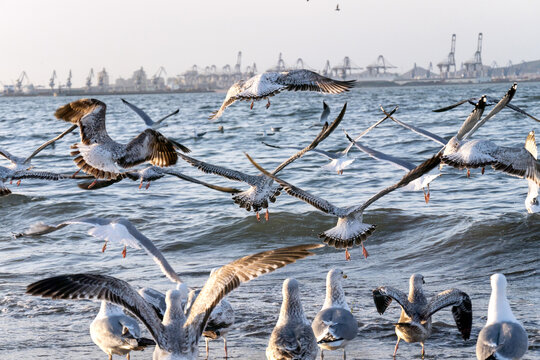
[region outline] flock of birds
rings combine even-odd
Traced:
[[[369,256],[363,242],[375,231],[376,225],[363,223],[362,217],[366,208],[384,195],[403,187],[424,191],[425,202],[429,201],[429,186],[440,174],[428,175],[431,170],[444,165],[464,169],[492,167],[513,176],[527,179],[530,188],[525,204],[528,212],[540,212],[538,201],[540,174],[534,131],[527,135],[524,148],[499,146],[488,140],[469,139],[484,123],[506,106],[538,120],[510,103],[518,84],[514,84],[487,115],[482,117],[484,110],[489,103],[487,96],[463,101],[473,103],[474,109],[454,136],[449,140],[394,118],[397,107],[388,112],[381,107],[384,116],[354,139],[346,133],[349,143],[343,151],[336,153],[315,149],[338,127],[346,112],[346,103],[332,123],[327,122],[330,110],[325,102],[321,120],[324,124],[318,135],[303,147],[292,147],[296,152],[270,172],[259,165],[250,155],[245,155],[261,173],[253,175],[205,162],[187,155],[189,148],[165,136],[156,130],[173,113],[155,122],[143,111],[127,101],[122,101],[145,121],[147,128],[127,144],[117,143],[106,132],[106,104],[96,99],[81,99],[62,106],[54,113],[56,117],[71,124],[70,128],[41,146],[25,160],[0,149],[0,154],[12,162],[9,167],[0,167],[0,196],[11,192],[5,183],[29,178],[50,180],[87,179],[78,186],[92,191],[129,178],[142,184],[170,175],[222,192],[230,193],[234,202],[248,211],[254,211],[259,221],[259,212],[266,209],[265,218],[269,220],[268,206],[283,191],[338,219],[336,226],[319,234],[325,244],[345,251],[346,260],[350,259],[349,248],[361,245],[364,257]],[[128,247],[145,250],[175,287],[164,294],[150,287],[137,290],[125,281],[110,276],[91,274],[70,274],[44,279],[27,286],[27,294],[58,299],[101,299],[101,308],[90,328],[91,339],[109,356],[123,355],[155,345],[153,359],[193,359],[197,357],[199,338],[205,337],[208,358],[208,339],[223,338],[227,357],[226,335],[234,323],[234,310],[224,297],[243,283],[314,254],[313,250],[325,246],[319,243],[291,246],[248,255],[213,271],[201,289],[189,288],[155,245],[126,219],[78,218],[51,225],[39,223],[14,236],[36,236],[52,232],[72,224],[85,224],[91,227],[89,234],[104,241],[102,252],[110,242],[123,244],[122,257],[126,257]],[[346,359],[345,346],[358,334],[358,324],[347,303],[342,287],[343,271],[333,268],[327,275],[326,298],[321,310],[311,323],[305,315],[300,298],[298,281],[291,278],[283,282],[283,300],[278,321],[271,335],[266,352],[267,359],[315,359],[320,351],[341,349]],[[332,160],[325,169],[341,174],[355,160],[347,155],[353,146],[372,157],[392,164],[407,172],[400,181],[380,191],[361,204],[339,207],[284,180],[277,175],[287,166],[310,151]],[[386,285],[373,290],[373,299],[378,312],[382,315],[394,299],[401,306],[402,312],[395,329],[398,338],[394,353],[395,357],[401,340],[420,343],[424,354],[424,344],[432,332],[432,316],[441,309],[451,307],[457,327],[464,339],[469,339],[472,325],[472,305],[469,295],[457,289],[445,290],[428,301],[423,292],[424,276],[412,274],[408,294]],[[527,333],[512,313],[506,295],[506,279],[501,273],[491,276],[492,292],[488,309],[488,321],[478,336],[476,352],[478,359],[516,359],[522,357],[528,346]],[[280,73],[263,73],[245,81],[239,81],[230,88],[222,105],[210,118],[215,119],[237,100],[256,101],[268,98],[284,90],[309,90],[335,94],[350,90],[354,82],[331,80],[306,69]],[[364,135],[387,119],[429,138],[443,146],[436,154],[418,165],[381,153],[358,142]],[[80,131],[80,141],[72,146],[72,157],[79,170],[73,176],[33,170],[30,161],[39,152],[78,127]],[[250,185],[247,190],[214,185],[195,179],[169,167],[177,163],[178,158],[205,172]],[[137,321],[123,310],[135,316],[148,330],[152,339],[143,338]],[[146,163],[152,166],[135,170],[131,167]]]

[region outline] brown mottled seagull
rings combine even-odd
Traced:
[[[175,148],[185,152],[191,151],[184,146],[172,140],[168,139],[160,133],[152,129],[147,129],[141,133],[127,144],[121,144],[110,138],[106,130],[105,118],[106,110],[106,104],[96,99],[81,99],[59,107],[55,113],[56,118],[78,125],[80,129],[81,141],[71,147],[77,149],[71,153],[75,157],[74,161],[81,171],[92,175],[97,179],[116,179],[120,174],[123,168],[128,168],[145,162],[149,162],[154,165],[163,167],[173,165],[177,162],[177,155]]]
[[[240,100],[251,101],[251,108],[253,108],[253,102],[263,99],[268,99],[267,108],[271,105],[268,98],[275,95],[282,91],[316,91],[325,93],[336,94],[347,91],[354,86],[355,80],[344,81],[334,80],[305,69],[282,72],[267,72],[253,76],[247,80],[241,80],[235,83],[230,87],[222,104],[219,110],[213,113],[210,119],[213,120],[219,118],[228,106],[232,105],[235,101]]]

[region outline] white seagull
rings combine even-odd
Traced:
[[[17,185],[19,185],[22,179],[34,179],[51,180],[55,180],[68,179],[69,177],[59,174],[48,172],[41,171],[23,170],[15,170],[4,166],[0,166],[0,196],[3,196],[11,194],[11,190],[6,187],[5,183],[9,181],[10,183],[14,180],[17,180]]]
[[[345,258],[350,261],[349,247],[354,247],[354,245],[361,245],[363,254],[367,259],[368,253],[364,246],[364,241],[372,234],[375,229],[376,225],[363,223],[363,213],[366,208],[381,197],[399,188],[406,186],[411,182],[419,178],[439,165],[440,161],[441,151],[435,155],[407,173],[399,182],[380,191],[362,204],[344,207],[339,207],[332,204],[326,200],[311,194],[306,191],[291,184],[277,177],[263,168],[258,164],[247,154],[246,155],[253,165],[259,169],[262,173],[276,181],[288,194],[301,200],[311,205],[322,212],[333,215],[338,217],[338,221],[336,226],[319,234],[319,238],[323,238],[323,242],[338,249],[345,248]]]
[[[416,166],[408,161],[395,157],[391,156],[370,148],[359,143],[354,140],[345,132],[347,139],[352,143],[360,150],[367,154],[371,157],[382,161],[386,161],[408,172],[414,169]],[[429,187],[430,183],[442,174],[441,173],[433,175],[423,175],[419,178],[411,182],[403,188],[406,190],[415,191],[423,190],[424,194],[425,202],[428,203],[430,198],[430,194]]]
[[[189,153],[189,149],[178,143],[168,139],[160,133],[148,128],[127,144],[121,144],[111,139],[107,133],[105,124],[106,104],[96,99],[81,99],[62,106],[55,111],[55,116],[59,119],[78,125],[80,129],[81,141],[71,146],[75,151],[70,154],[76,157],[74,161],[80,169],[98,179],[116,179],[120,174],[123,168],[128,168],[146,162],[162,167],[173,165],[177,162],[176,148]]]
[[[343,150],[336,153],[326,151],[318,149],[312,149],[313,153],[321,155],[332,161],[322,167],[322,168],[331,172],[335,172],[338,174],[343,174],[344,170],[352,164],[356,160],[355,158],[351,158],[347,155],[351,149],[353,144],[351,143]],[[363,131],[360,135],[356,137],[355,141],[357,141],[392,115],[398,108],[397,105],[393,110],[382,119],[378,121]],[[272,145],[265,142],[262,142],[264,145],[275,148],[286,149],[300,149],[299,147],[291,146],[284,146]]]
[[[333,269],[328,272],[326,280],[326,297],[322,308],[316,316],[312,323],[312,328],[317,340],[317,343],[321,349],[321,360],[324,359],[323,350],[332,350],[343,349],[343,359],[346,360],[346,345],[356,337],[358,332],[358,324],[351,312],[346,300],[342,285],[342,279],[348,277],[339,269]]]
[[[154,122],[147,113],[141,109],[125,100],[126,99],[121,99],[123,103],[129,107],[132,110],[144,121],[147,128],[156,129],[167,126],[167,124],[163,123],[164,120],[179,113],[179,109],[178,109],[162,118]]]
[[[524,355],[528,348],[528,337],[524,328],[514,316],[510,307],[506,294],[507,281],[503,274],[496,273],[491,276],[491,284],[492,290],[488,307],[488,318],[486,324],[479,333],[476,345],[476,356],[478,360],[501,359],[519,359]]]
[[[278,320],[271,334],[268,345],[266,349],[266,358],[269,360],[315,360],[318,352],[317,342],[311,326],[304,312],[300,297],[299,284],[297,280],[289,278],[284,281],[282,289],[283,300]]]
[[[219,110],[213,113],[209,119],[213,120],[219,118],[223,113],[226,108],[238,100],[251,101],[251,108],[253,108],[253,102],[263,99],[268,99],[267,108],[271,105],[268,98],[277,94],[282,91],[316,91],[325,93],[336,94],[347,91],[354,86],[355,80],[345,81],[334,80],[320,75],[310,70],[301,69],[282,72],[267,72],[253,76],[246,81],[242,80],[235,83],[230,87],[222,104]]]
[[[373,291],[373,298],[378,312],[382,315],[394,299],[400,305],[402,309],[400,318],[395,325],[395,331],[398,338],[393,355],[395,357],[397,352],[400,340],[403,340],[409,343],[414,342],[420,342],[422,349],[421,355],[423,359],[425,354],[424,343],[430,337],[432,330],[432,315],[445,307],[452,306],[452,313],[458,329],[464,340],[469,339],[472,325],[472,306],[470,298],[467,294],[457,289],[452,289],[441,292],[428,301],[423,291],[424,277],[420,274],[414,274],[410,277],[409,286],[409,292],[408,296],[399,290],[392,287],[386,286],[379,287]]]
[[[55,299],[93,299],[109,301],[127,309],[146,326],[156,343],[153,359],[184,360],[196,359],[198,354],[198,343],[212,310],[221,299],[241,284],[313,254],[310,250],[320,247],[320,244],[305,244],[271,250],[240,258],[220,268],[210,276],[187,314],[181,306],[181,297],[178,290],[168,290],[166,296],[167,309],[162,321],[155,310],[129,283],[107,275],[79,274],[62,275],[41,280],[27,286],[27,294]]]
[[[253,210],[256,214],[258,221],[260,209],[266,209],[266,220],[269,220],[268,202],[275,202],[276,197],[280,194],[281,186],[274,184],[273,180],[261,174],[257,175],[249,175],[245,173],[201,161],[183,154],[179,154],[181,158],[205,173],[209,173],[222,176],[232,180],[244,182],[251,186],[249,189],[233,196],[233,201],[241,207],[249,211]],[[329,136],[339,124],[343,118],[345,113],[347,104],[345,104],[337,118],[329,126],[327,122],[315,139],[307,146],[283,162],[273,170],[272,174],[276,174],[282,170],[288,165],[297,159],[301,157],[307,152],[314,149],[318,144]]]
[[[129,360],[131,351],[139,351],[143,350],[148,346],[152,346],[156,344],[153,340],[141,337],[140,330],[138,323],[134,318],[125,314],[122,307],[102,300],[100,309],[96,317],[92,322],[90,326],[90,334],[93,341],[100,349],[108,355],[108,359],[112,360],[112,355],[126,355],[126,359]]]

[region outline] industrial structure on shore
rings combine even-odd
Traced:
[[[293,65],[287,65],[280,52],[277,64],[267,71],[285,71],[293,69],[309,69],[320,73],[325,76],[345,80],[357,80],[359,86],[377,86],[468,83],[511,81],[540,81],[540,60],[500,66],[494,62],[489,66],[482,63],[482,44],[483,34],[479,32],[477,49],[472,58],[462,63],[458,70],[455,59],[456,35],[452,34],[450,51],[447,57],[437,64],[438,73],[434,72],[432,62],[426,68],[414,65],[412,69],[402,74],[395,73],[394,67],[383,55],[379,55],[375,61],[364,68],[358,66],[346,55],[340,64],[332,66],[328,60],[322,70],[311,68],[299,57]],[[112,82],[105,68],[95,73],[91,68],[86,78],[85,86],[81,88],[72,88],[72,73],[70,69],[65,82],[60,81],[55,70],[53,70],[48,86],[34,86],[24,70],[12,84],[3,84],[3,91],[0,95],[10,96],[39,95],[66,95],[113,94],[212,91],[226,89],[239,79],[246,79],[258,73],[256,64],[249,65],[242,70],[242,52],[239,52],[235,66],[226,65],[220,68],[215,65],[202,67],[195,65],[190,69],[179,75],[168,77],[165,69],[161,66],[152,76],[148,76],[143,67],[135,71],[129,79],[119,78]]]

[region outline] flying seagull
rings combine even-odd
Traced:
[[[321,155],[332,161],[322,167],[322,168],[331,172],[335,172],[338,174],[343,174],[344,170],[352,164],[356,159],[354,158],[350,158],[348,154],[354,144],[350,143],[344,150],[335,153],[322,150],[318,149],[312,149],[313,153]],[[378,121],[369,127],[356,137],[354,141],[357,141],[392,115],[398,108],[397,105],[393,110],[382,119]],[[270,147],[284,149],[284,148],[295,149],[300,150],[301,148],[294,146],[284,146],[272,145],[265,142],[261,142],[265,145]]]
[[[343,349],[343,359],[346,360],[346,345],[356,337],[358,332],[358,324],[351,312],[346,300],[342,285],[342,279],[347,278],[341,269],[333,269],[328,272],[326,280],[326,297],[323,306],[314,319],[312,323],[312,328],[317,340],[317,343],[321,349],[321,359],[323,359],[323,354],[324,350],[332,350]]]
[[[421,356],[425,355],[424,343],[430,337],[432,330],[432,316],[438,311],[446,307],[452,306],[452,313],[458,329],[464,340],[469,339],[472,325],[472,306],[470,298],[467,294],[457,289],[452,289],[441,292],[428,301],[423,291],[424,277],[420,274],[414,274],[410,277],[409,286],[409,292],[408,296],[399,290],[392,287],[386,286],[379,287],[373,291],[373,298],[378,312],[382,315],[394,299],[401,306],[402,312],[395,329],[398,338],[393,355],[395,357],[397,352],[400,340],[404,340],[409,343],[414,342],[420,342],[422,349]]]
[[[270,107],[270,101],[268,98],[286,90],[291,91],[316,91],[325,93],[336,94],[347,91],[354,86],[355,80],[345,81],[334,80],[320,75],[310,70],[301,69],[282,72],[267,72],[253,76],[246,81],[242,80],[235,83],[230,87],[222,104],[219,110],[213,113],[209,119],[213,120],[219,118],[228,106],[232,105],[235,101],[240,100],[251,101],[251,108],[253,108],[253,103],[262,99],[268,99],[266,108]]]
[[[81,141],[71,146],[75,150],[70,154],[77,157],[74,160],[80,170],[92,175],[97,179],[116,179],[120,174],[123,168],[128,168],[146,162],[162,167],[173,165],[177,162],[176,148],[186,152],[191,151],[184,146],[167,138],[155,130],[147,129],[141,133],[127,144],[121,144],[111,139],[107,133],[105,124],[106,104],[96,99],[81,99],[62,106],[55,111],[55,116],[59,119],[78,125],[80,129]]]
[[[162,118],[154,122],[146,112],[134,105],[130,103],[126,100],[125,99],[121,99],[124,104],[126,105],[138,115],[145,123],[147,128],[156,129],[160,128],[161,127],[167,126],[167,124],[162,123],[163,121],[172,116],[178,114],[179,110],[180,109],[178,109]]]
[[[154,360],[167,359],[196,359],[198,354],[198,343],[210,315],[217,303],[229,293],[243,283],[270,272],[301,259],[315,254],[309,250],[319,248],[321,244],[305,244],[271,250],[240,258],[220,268],[210,276],[187,314],[182,310],[179,290],[168,290],[166,296],[167,309],[162,321],[153,306],[146,301],[134,288],[125,281],[107,275],[81,274],[62,275],[38,281],[27,286],[27,294],[46,297],[54,299],[88,299],[105,300],[124,307],[139,319],[147,328],[156,344],[153,356]]]
[[[209,173],[222,176],[232,180],[244,182],[251,186],[249,189],[233,196],[233,201],[248,211],[254,210],[259,221],[259,211],[266,208],[266,220],[269,220],[268,202],[275,202],[276,197],[280,194],[281,186],[274,184],[273,180],[261,174],[257,175],[249,175],[243,172],[233,170],[220,166],[204,162],[188,156],[184,154],[179,154],[181,158],[205,173]],[[301,157],[307,152],[315,148],[318,144],[329,136],[339,124],[343,118],[346,110],[347,104],[345,104],[340,113],[330,125],[326,123],[315,139],[310,144],[287,159],[274,169],[272,173],[276,174],[282,170],[288,165],[297,159]]]

